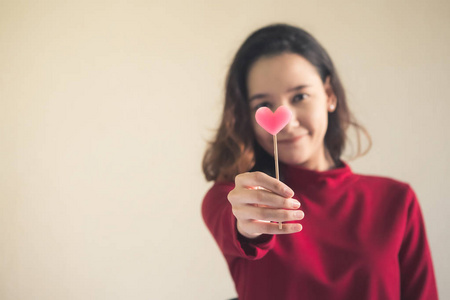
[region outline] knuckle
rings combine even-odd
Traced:
[[[283,224],[282,228],[281,229],[277,228],[277,230],[282,232],[283,233],[290,233],[292,232],[292,228],[291,224]]]
[[[233,206],[232,211],[233,214],[239,221],[240,217],[239,210],[234,207]]]
[[[265,214],[264,209],[260,208],[259,207],[256,211],[255,209],[255,219],[264,220],[265,218]]]
[[[297,224],[292,224],[290,230],[292,232],[298,232],[303,230],[303,226],[299,223]]]
[[[235,182],[236,184],[242,180],[242,177],[245,175],[242,173],[235,176]]]
[[[237,210],[233,207],[232,209],[231,207],[231,211],[236,218],[237,219],[238,219],[236,211]]]
[[[271,217],[272,221],[284,221],[289,220],[286,217],[286,213],[283,211],[278,211],[278,210],[274,212],[273,213]]]
[[[275,190],[279,192],[283,191],[284,187],[284,186],[281,182],[277,181],[274,186]]]
[[[272,216],[272,215],[269,209],[260,209],[259,212],[260,218],[264,220],[270,220]]]
[[[264,200],[264,195],[261,191],[257,190],[255,191],[254,192],[254,198],[255,202],[260,203],[262,203]]]
[[[263,173],[259,171],[255,171],[257,172],[253,172],[253,179],[256,181],[261,181],[263,177]]]
[[[232,190],[228,193],[227,198],[229,202],[233,202],[235,195],[235,189]]]
[[[293,228],[292,224],[285,224],[282,229],[285,233],[289,233],[296,232],[293,229]]]
[[[264,214],[263,209],[259,208],[255,210],[254,213],[254,219],[260,220],[264,220]]]

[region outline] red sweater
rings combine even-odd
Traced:
[[[215,183],[205,196],[202,207],[203,218],[227,261],[240,300],[275,300],[304,299],[319,300],[323,299],[362,300],[416,299],[430,300],[438,299],[433,267],[422,215],[416,195],[408,184],[388,178],[354,174],[347,162],[343,162],[343,167],[321,172],[293,166],[284,166],[285,183],[295,191],[294,198],[299,200],[306,217],[300,221],[304,229],[299,233],[284,235],[263,235],[254,240],[247,239],[237,232],[235,219],[226,195],[235,187],[233,182]]]

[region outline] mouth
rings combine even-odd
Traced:
[[[279,140],[278,143],[281,144],[288,144],[293,143],[307,136],[307,134],[302,134],[304,135],[299,135],[291,138],[287,138]]]

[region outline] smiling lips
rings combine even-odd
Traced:
[[[288,144],[293,143],[297,141],[306,136],[306,134],[302,134],[304,135],[299,135],[295,137],[291,138],[289,138],[278,140],[278,143],[281,144]]]

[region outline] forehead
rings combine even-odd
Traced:
[[[320,76],[315,68],[310,62],[300,55],[291,53],[285,53],[279,55],[259,58],[250,68],[247,79],[247,86],[249,94],[263,92],[271,92],[284,91],[290,88],[303,84],[316,85],[321,82]]]

